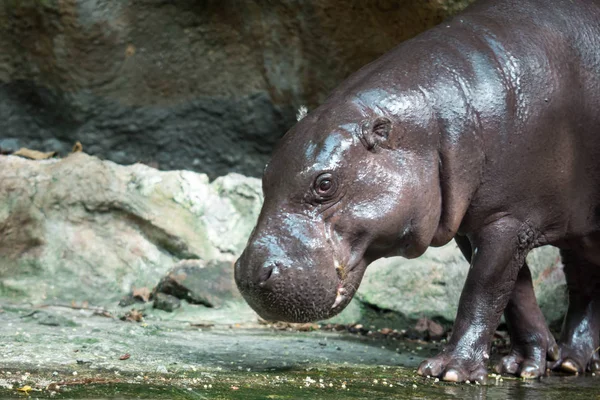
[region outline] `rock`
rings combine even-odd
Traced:
[[[136,297],[134,297],[132,293],[130,293],[121,298],[121,299],[118,304],[121,307],[128,307],[135,304],[135,303],[139,303],[143,302],[143,301]]]
[[[181,307],[181,301],[177,297],[167,294],[158,292],[154,295],[154,299],[153,308],[158,309],[169,312],[175,311],[174,310]]]
[[[233,262],[213,260],[207,263],[201,260],[182,260],[173,267],[159,283],[154,291],[157,294],[163,293],[168,294],[180,299],[185,300],[192,304],[200,304],[209,307],[218,307],[222,305],[224,301],[241,298],[234,282],[233,275]]]
[[[141,161],[166,169],[192,169],[207,173],[211,178],[233,172],[256,176],[260,174],[277,139],[294,123],[296,110],[304,103],[313,109],[345,77],[399,43],[434,25],[463,8],[473,0],[392,1],[386,0],[349,3],[329,0],[263,2],[259,0],[224,2],[185,0],[180,1],[42,0],[36,1],[3,1],[0,9],[0,149],[4,140],[13,140],[8,148],[26,147],[45,152],[56,151],[65,156],[78,139],[88,152],[123,164]]]
[[[19,141],[16,139],[6,139],[0,138],[0,154],[7,155],[7,154],[11,154],[18,150],[21,146],[19,145]]]
[[[133,304],[138,303],[145,303],[149,301],[152,294],[150,290],[145,287],[140,288],[132,288],[132,291],[121,299],[119,302],[119,307],[127,307]]]
[[[148,302],[150,298],[151,294],[150,290],[145,287],[141,287],[143,288],[133,288],[132,293],[132,297],[143,302]]]
[[[423,317],[453,321],[455,317],[461,292],[465,281],[469,266],[455,243],[452,242],[440,248],[430,248],[422,257],[412,260],[397,258],[381,259],[369,266],[357,294],[362,303],[375,306],[380,309],[395,311],[414,321]],[[549,323],[561,319],[566,311],[567,301],[564,276],[557,248],[548,246],[532,250],[528,257],[528,264],[531,270],[538,302]]]
[[[219,178],[211,183],[206,175],[185,171],[162,172],[141,164],[125,167],[78,152],[62,160],[31,161],[14,156],[0,156],[0,283],[0,297],[31,302],[85,300],[97,305],[116,301],[134,288],[153,287],[172,265],[183,259],[198,258],[219,263],[231,273],[231,264],[242,249],[260,211],[261,199],[260,180],[233,174]]]
[[[131,310],[127,312],[122,316],[119,319],[123,321],[136,322],[143,322],[144,318],[145,315],[144,310],[138,310],[134,308],[131,309]]]
[[[168,372],[167,368],[163,365],[158,365],[156,369],[156,372],[160,374],[167,374]]]
[[[408,338],[412,339],[429,340],[437,341],[443,338],[445,331],[444,327],[438,323],[428,318],[420,318],[412,329],[409,329],[406,334]]]

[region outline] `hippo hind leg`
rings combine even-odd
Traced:
[[[547,360],[558,360],[559,350],[554,338],[547,326],[543,315],[537,303],[533,288],[531,274],[528,266],[525,262],[519,272],[516,283],[504,313],[509,330],[511,341],[511,349],[508,355],[502,358],[495,368],[498,373],[505,373],[526,378],[537,378],[545,373]],[[466,259],[470,262],[471,256],[471,245],[466,237],[457,236],[455,240]]]
[[[591,263],[581,257],[572,250],[561,250],[569,297],[568,311],[565,317],[559,342],[562,356],[555,362],[550,364],[551,369],[571,373],[582,373],[587,370],[592,372],[600,370],[600,358],[598,352],[600,337],[600,266]]]
[[[537,378],[545,374],[547,363],[556,361],[559,357],[559,348],[552,334],[548,328],[544,317],[536,301],[531,275],[528,265],[525,262],[520,271],[509,302],[505,310],[504,315],[508,326],[511,343],[511,348],[509,354],[501,359],[500,363],[496,367],[496,372],[512,374],[528,379]]]

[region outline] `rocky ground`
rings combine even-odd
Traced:
[[[105,309],[72,305],[37,307],[2,303],[0,317],[0,398],[105,398],[109,397],[134,398],[196,399],[201,398],[242,399],[349,398],[456,398],[499,399],[516,398],[539,399],[590,399],[596,397],[600,376],[568,377],[554,375],[533,383],[490,374],[488,385],[450,384],[415,376],[415,368],[423,358],[438,351],[441,343],[395,336],[377,329],[323,330],[324,326],[295,326],[302,330],[259,324],[250,310],[230,304],[219,310],[198,306],[185,306],[175,314],[148,308],[142,311],[145,317],[124,318],[129,308]]]

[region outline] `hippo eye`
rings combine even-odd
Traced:
[[[317,196],[325,199],[330,197],[334,195],[336,191],[337,187],[336,183],[331,173],[326,173],[319,175],[316,179],[314,183],[314,191]]]
[[[324,179],[326,180],[321,181],[319,185],[319,191],[322,192],[326,192],[331,189],[332,185],[332,184],[331,180]]]

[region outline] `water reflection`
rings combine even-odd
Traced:
[[[449,398],[483,400],[502,400],[506,399],[525,400],[547,400],[600,399],[600,377],[588,375],[583,377],[554,375],[538,381],[524,381],[505,377],[503,382],[484,386],[474,385],[444,385],[439,387],[441,393],[439,397],[435,397],[434,393],[428,392],[432,395],[420,398]]]

